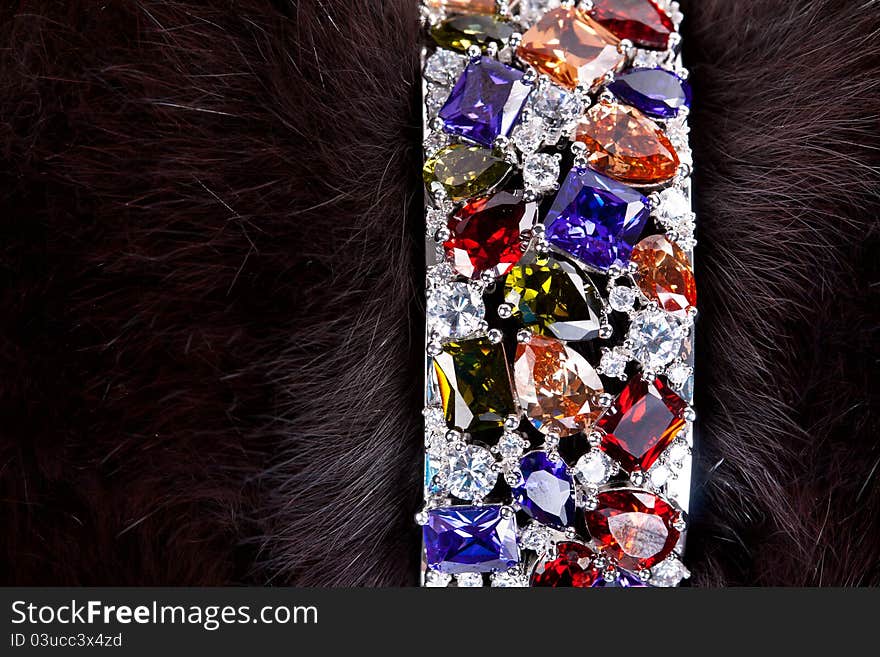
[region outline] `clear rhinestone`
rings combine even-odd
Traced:
[[[683,579],[689,578],[691,574],[685,566],[678,559],[670,558],[658,564],[651,569],[650,585],[658,587],[677,587]]]
[[[455,576],[457,585],[460,588],[474,588],[483,586],[483,578],[481,573],[460,573]]]
[[[522,438],[519,434],[507,433],[502,436],[497,445],[500,455],[506,459],[518,458],[524,451]]]
[[[545,84],[533,96],[531,108],[534,115],[542,118],[549,133],[545,136],[545,144],[552,145],[559,141],[563,131],[572,126],[575,121],[583,114],[584,108],[583,103],[577,95],[552,84]]]
[[[544,123],[539,117],[534,117],[520,124],[513,136],[514,143],[519,150],[524,153],[532,153],[540,149],[542,145],[545,128]]]
[[[515,571],[510,572],[504,572],[494,573],[491,578],[491,586],[499,588],[524,588],[528,586],[528,581],[523,575]]]
[[[467,58],[460,54],[444,49],[439,49],[429,57],[426,63],[424,73],[425,78],[443,85],[451,85],[459,78],[467,63]]]
[[[520,534],[520,544],[523,548],[535,551],[540,554],[548,550],[551,544],[549,531],[544,527],[538,524],[532,524],[525,527]]]
[[[438,152],[442,148],[448,144],[449,138],[446,133],[440,131],[436,131],[428,134],[423,142],[423,146],[426,156],[430,158]]]
[[[681,352],[683,344],[683,333],[680,324],[661,310],[654,310],[648,309],[637,315],[630,325],[629,338],[634,342],[633,355],[645,367],[651,370],[657,370],[672,362]]]
[[[436,332],[443,338],[461,338],[475,333],[480,327],[485,315],[485,309],[482,297],[479,291],[467,283],[459,282],[435,288],[429,293],[427,303],[427,320],[429,332]]]
[[[658,194],[659,200],[655,212],[658,218],[664,221],[668,220],[676,222],[681,218],[691,213],[691,205],[689,200],[683,191],[675,187],[672,187],[662,191]]]
[[[582,485],[589,486],[599,486],[607,482],[613,474],[614,468],[613,461],[603,452],[599,450],[592,450],[579,459],[575,466],[574,470],[575,477]]]
[[[428,571],[425,575],[425,579],[424,586],[430,588],[442,588],[447,587],[452,578],[451,575],[434,571]]]
[[[650,482],[653,487],[659,488],[665,485],[669,479],[672,473],[669,467],[663,463],[659,463],[650,470],[649,475]]]
[[[449,89],[446,87],[434,85],[429,85],[426,96],[426,105],[429,117],[434,117],[445,103],[449,96]]]
[[[624,378],[627,365],[629,361],[628,357],[619,349],[614,349],[603,354],[600,363],[600,367],[604,375],[613,378]]]
[[[553,155],[538,153],[526,156],[523,166],[523,178],[527,189],[541,193],[556,190],[560,173],[560,159]]]
[[[688,365],[679,361],[669,367],[666,372],[667,377],[671,385],[676,388],[680,388],[685,385],[692,374],[692,368]]]
[[[626,312],[630,310],[634,305],[637,295],[635,288],[624,286],[614,286],[609,293],[609,304],[615,311]]]
[[[679,464],[688,456],[689,450],[687,442],[683,440],[676,440],[667,451],[667,457],[668,461],[675,464]]]
[[[495,459],[487,448],[475,446],[468,446],[462,451],[453,453],[449,460],[447,488],[454,496],[464,500],[482,499],[487,496],[495,486],[498,475],[495,469]]]
[[[561,0],[520,0],[519,9],[520,22],[526,25],[531,25],[538,21],[546,12],[552,9],[558,8],[561,4]]]

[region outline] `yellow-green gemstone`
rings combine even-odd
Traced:
[[[499,151],[461,144],[452,144],[440,150],[425,163],[423,171],[424,180],[429,189],[436,183],[440,184],[452,200],[459,201],[480,195],[495,188],[511,173],[513,167]]]
[[[474,432],[501,427],[507,416],[516,413],[511,375],[503,343],[493,344],[487,337],[446,344],[442,353],[435,357],[433,363],[445,418],[449,427],[463,431]]]
[[[550,258],[537,257],[529,261],[524,261],[511,269],[505,281],[505,302],[513,307],[513,315],[538,334],[554,336],[565,341],[583,341],[597,338],[601,324],[600,315],[602,305],[596,289],[586,276],[569,263]]]
[[[438,45],[445,48],[466,52],[471,46],[478,45],[483,51],[492,42],[501,50],[514,32],[514,27],[509,23],[493,16],[483,15],[459,15],[446,19],[431,29],[431,36]]]

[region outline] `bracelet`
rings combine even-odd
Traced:
[[[415,516],[423,531],[422,581],[425,586],[572,587],[676,586],[690,574],[682,562],[689,500],[693,441],[693,369],[696,298],[693,261],[695,223],[691,200],[691,153],[688,143],[689,89],[680,54],[679,3],[660,0],[597,0],[577,3],[554,0],[422,0],[426,45],[422,51],[427,251],[424,508]]]

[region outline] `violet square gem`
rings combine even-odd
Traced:
[[[484,572],[505,571],[519,564],[519,552],[516,537],[515,515],[504,513],[501,505],[462,506],[433,509],[428,512],[428,520],[423,529],[426,562],[431,569],[445,573]]]
[[[471,61],[455,85],[448,99],[438,115],[443,120],[445,132],[463,137],[486,147],[491,147],[499,136],[507,137],[521,113],[531,87],[522,81],[523,73],[489,57],[483,57]]]
[[[600,271],[607,271],[614,263],[624,267],[628,264],[633,246],[643,231],[649,215],[649,200],[639,192],[623,184],[587,168],[574,167],[562,185],[544,222],[546,238],[551,245],[569,254],[586,265]]]

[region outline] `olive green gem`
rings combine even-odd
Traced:
[[[466,52],[471,46],[477,45],[484,51],[490,43],[495,43],[500,50],[511,37],[515,30],[511,24],[493,16],[481,15],[458,15],[444,20],[431,29],[431,36],[438,45],[445,48]]]
[[[533,257],[512,268],[505,279],[505,302],[513,307],[513,316],[519,318],[523,325],[542,335],[550,335],[566,341],[583,341],[597,338],[601,324],[600,315],[602,305],[596,289],[586,276],[569,263],[546,257]]]
[[[516,412],[511,375],[503,343],[494,344],[486,337],[445,344],[443,353],[434,358],[434,368],[446,421],[450,428],[473,433],[502,426],[507,416]]]
[[[440,184],[452,200],[458,201],[473,197],[489,191],[503,181],[512,172],[512,165],[506,161],[500,152],[480,147],[461,144],[453,144],[442,149],[426,162],[423,170],[424,180],[429,189],[435,184]]]

